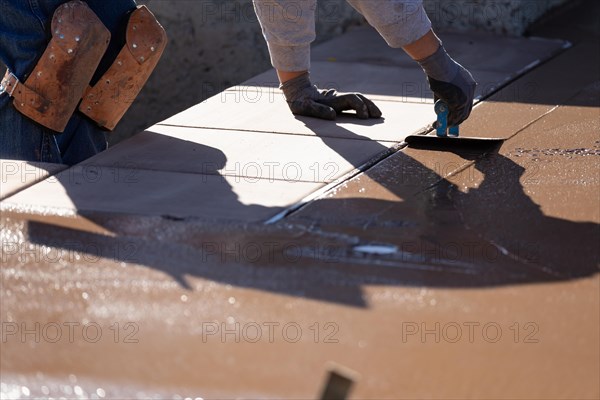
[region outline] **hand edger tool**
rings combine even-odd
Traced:
[[[411,135],[405,138],[405,142],[411,147],[420,148],[433,148],[438,149],[462,147],[476,148],[480,147],[485,148],[501,143],[504,139],[500,138],[478,137],[461,137],[459,131],[459,126],[448,126],[448,120],[449,108],[446,102],[442,100],[437,100],[434,106],[434,110],[437,116],[435,124],[435,134],[421,135]]]

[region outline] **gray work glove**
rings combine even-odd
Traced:
[[[291,110],[292,114],[319,118],[329,120],[334,120],[339,113],[346,110],[355,110],[357,117],[361,119],[376,118],[380,118],[382,113],[374,103],[361,94],[357,93],[343,94],[339,95],[334,89],[320,90],[310,82],[309,72],[287,81],[280,86]]]
[[[449,107],[448,126],[457,126],[469,117],[472,108],[476,83],[470,72],[451,58],[440,42],[440,46],[436,52],[430,56],[422,60],[417,61],[427,75],[430,88],[433,91],[435,100],[441,99],[445,101]]]

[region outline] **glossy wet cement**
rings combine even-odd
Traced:
[[[3,220],[5,231],[24,235],[10,239],[24,247],[8,256],[8,267],[2,268],[4,335],[2,369],[10,372],[10,384],[19,384],[38,394],[56,380],[61,382],[50,395],[65,396],[77,386],[88,394],[100,388],[110,397],[182,395],[212,398],[316,398],[330,361],[358,372],[353,398],[416,398],[427,392],[429,397],[518,398],[593,398],[597,390],[598,279],[593,265],[586,271],[570,271],[547,263],[529,246],[516,256],[514,247],[506,253],[485,238],[447,228],[431,238],[410,235],[402,241],[389,234],[412,229],[410,220],[400,224],[398,220],[368,221],[379,234],[345,228],[341,234],[327,228],[288,223],[270,227],[243,226],[215,227],[159,219],[130,221],[117,218],[104,224],[125,227],[117,238],[71,231],[42,224]],[[361,245],[375,241],[398,248],[390,255],[372,255],[359,250]],[[453,223],[442,207],[435,222],[439,227]],[[468,246],[472,253],[456,254],[458,244]],[[78,378],[70,385],[70,374]]]
[[[484,150],[458,149],[435,151],[404,147],[347,180],[324,182],[329,190],[271,226],[244,220],[236,209],[222,215],[210,210],[199,216],[170,214],[148,215],[135,213],[135,201],[126,212],[93,209],[61,217],[51,206],[41,214],[15,206],[3,209],[1,288],[2,343],[0,362],[3,397],[130,398],[264,398],[317,399],[332,364],[351,370],[354,383],[350,398],[405,399],[420,398],[548,398],[593,399],[600,397],[600,293],[598,244],[600,237],[600,111],[597,42],[575,42],[573,47],[532,71],[477,106],[462,131],[466,134],[507,138],[504,144]],[[335,136],[320,138],[332,151],[352,165],[360,154]],[[167,171],[199,172],[182,146],[182,160],[156,160]],[[389,151],[385,143],[361,138],[369,152]],[[336,128],[335,134],[350,136],[354,133]]]

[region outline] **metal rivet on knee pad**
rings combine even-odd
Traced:
[[[136,43],[135,42],[132,46],[134,49],[138,47]]]
[[[153,46],[150,48],[153,53],[155,51],[155,47]]]
[[[68,54],[72,54],[73,53],[73,49],[69,49],[67,50]]]
[[[76,36],[75,39],[76,42],[80,42],[80,40],[81,40],[79,36]]]
[[[37,74],[38,77],[41,77],[42,75],[42,71],[38,71]]]
[[[60,36],[60,39],[64,39],[65,38],[64,34],[60,34],[59,38]]]
[[[145,59],[142,55],[142,57],[140,57],[140,61],[142,62],[146,60]]]

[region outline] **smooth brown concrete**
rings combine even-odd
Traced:
[[[509,258],[489,250],[468,261],[450,256],[451,247],[408,252],[387,257],[359,253],[355,246],[370,241],[364,231],[335,234],[332,230],[289,225],[260,229],[243,227],[205,228],[189,222],[132,219],[131,225],[120,223],[121,236],[112,238],[5,219],[2,224],[8,231],[23,232],[27,238],[7,253],[9,267],[0,269],[3,298],[0,308],[7,334],[1,360],[7,381],[34,394],[47,392],[56,398],[77,391],[94,394],[100,387],[107,398],[171,396],[214,398],[316,398],[331,360],[360,374],[351,398],[538,398],[596,398],[598,315],[599,288],[597,279],[566,280],[544,285],[534,284],[548,274],[516,261],[511,269]],[[500,285],[488,276],[503,276],[513,283],[522,279],[523,285]],[[56,341],[56,324],[62,336]]]

